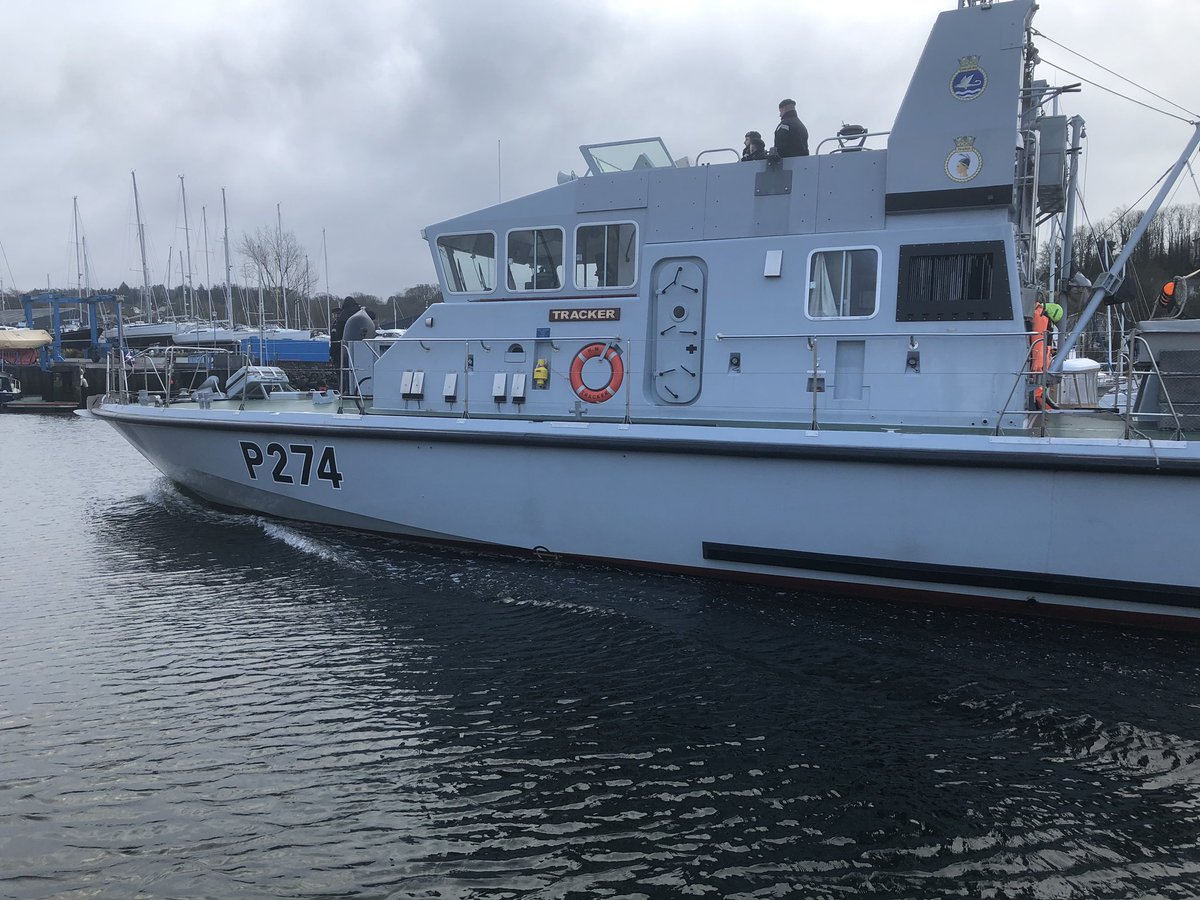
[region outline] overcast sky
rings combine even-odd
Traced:
[[[138,173],[152,282],[178,284],[184,234],[179,175],[185,175],[195,283],[206,283],[201,218],[207,207],[210,282],[223,280],[221,188],[227,189],[230,238],[276,224],[276,205],[332,292],[388,294],[436,278],[420,227],[553,185],[558,170],[583,170],[578,144],[661,134],[675,157],[739,143],[746,129],[773,130],[779,98],[793,96],[816,144],[846,121],[888,130],[936,13],[956,6],[956,0],[757,0],[753,3],[527,0],[332,2],[328,0],[114,0],[79,2],[1,0],[0,123],[4,133],[0,276],[6,288],[74,287],[76,267],[71,198],[78,197],[94,287],[141,283],[129,171]],[[1200,34],[1200,3],[1177,0],[1046,0],[1034,23],[1045,35],[1188,108],[1200,108],[1200,62],[1174,37]],[[1086,208],[1095,219],[1134,201],[1183,149],[1190,127],[1085,85],[1064,111],[1087,118]],[[1161,107],[1165,105],[1046,41],[1038,42],[1043,59]],[[1188,179],[1175,201],[1198,202],[1200,190]],[[1043,64],[1039,75],[1059,84],[1076,80]],[[327,234],[328,274],[322,261],[322,230]]]

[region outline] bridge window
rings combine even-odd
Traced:
[[[592,175],[652,168],[675,167],[673,159],[660,137],[586,145],[580,147]]]
[[[1014,317],[1003,241],[921,245],[905,245],[900,247],[900,266],[896,321],[1010,320]]]
[[[813,253],[810,259],[807,313],[809,317],[817,319],[838,318],[866,318],[874,315],[878,309],[879,253],[875,248],[849,248],[834,250],[824,250]]]
[[[585,225],[577,228],[575,246],[575,284],[578,289],[629,287],[635,283],[637,254],[636,227],[635,223],[617,223],[618,224]]]
[[[493,290],[496,282],[496,271],[495,234],[483,233],[438,236],[437,242],[438,253],[447,287],[451,293],[485,293]]]
[[[561,228],[543,228],[510,231],[507,240],[507,284],[510,291],[522,292],[529,291],[558,290],[562,287],[564,234]]]

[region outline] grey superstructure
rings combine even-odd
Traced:
[[[116,390],[95,409],[168,476],[208,500],[267,513],[403,535],[860,593],[1110,617],[1151,616],[1200,625],[1200,572],[1182,549],[1200,484],[1200,448],[1170,400],[1171,382],[1143,341],[1137,406],[1107,414],[1059,381],[1073,332],[1050,364],[1034,363],[1041,340],[1026,323],[1047,291],[1036,283],[1038,221],[1072,214],[1072,168],[1081,122],[1043,113],[1053,91],[1034,78],[1029,33],[1033,2],[963,3],[939,16],[887,138],[813,140],[813,157],[680,167],[658,138],[586,146],[587,176],[426,228],[446,302],[432,307],[400,338],[348,345],[351,393],[334,408],[310,404],[133,402]],[[1180,323],[1169,338],[1200,350],[1200,335]],[[1089,314],[1116,285],[1111,273],[1098,278]],[[1055,408],[1068,392],[1080,409]]]

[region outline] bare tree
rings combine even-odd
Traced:
[[[394,316],[400,327],[405,327],[413,321],[431,305],[442,300],[441,292],[438,286],[434,284],[417,284],[388,298],[388,302],[394,312]]]
[[[289,303],[307,302],[318,282],[319,273],[308,265],[305,251],[291,231],[280,232],[270,227],[260,227],[253,236],[245,232],[237,245],[238,252],[249,260],[256,270],[255,281],[260,276],[267,294],[273,298],[276,315],[283,317],[281,286],[286,293]]]

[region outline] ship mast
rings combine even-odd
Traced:
[[[1038,186],[1039,178],[1040,144],[1037,120],[1046,85],[1039,85],[1034,78],[1038,54],[1032,42],[1032,23],[1028,20],[1025,25],[1022,74],[1020,90],[1019,123],[1020,152],[1015,195],[1016,199],[1016,238],[1021,288],[1033,286],[1036,278]]]

